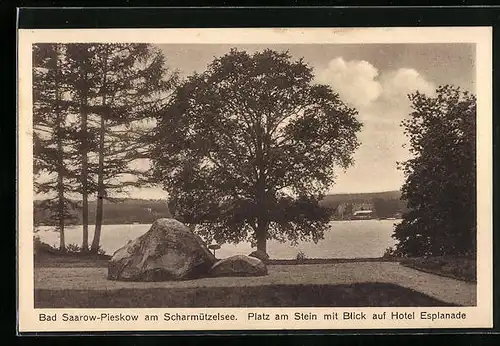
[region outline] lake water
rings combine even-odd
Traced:
[[[391,237],[395,225],[400,220],[357,220],[355,221],[331,221],[329,230],[325,232],[324,238],[316,244],[312,242],[299,242],[298,246],[293,246],[288,243],[280,243],[276,241],[268,241],[267,246],[270,257],[274,259],[294,259],[301,250],[307,258],[369,258],[382,256],[387,248],[394,245],[396,241]],[[134,239],[143,234],[150,228],[150,224],[130,224],[128,225],[103,225],[101,237],[101,247],[106,253],[111,255],[130,240]],[[248,254],[253,250],[248,242],[235,245],[231,244],[224,244],[216,252],[217,258],[223,258],[238,254]],[[66,227],[66,244],[82,244],[82,225]],[[59,242],[59,234],[48,227],[41,227],[37,234],[43,242],[57,246]],[[93,237],[94,227],[89,225],[89,244]]]

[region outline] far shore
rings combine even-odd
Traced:
[[[334,222],[363,221],[399,221],[402,219],[396,218],[373,218],[371,219],[347,219],[341,220],[333,219],[328,222]],[[150,225],[155,221],[148,223],[135,222],[131,223],[103,223],[104,226],[108,225],[112,226],[127,225]],[[59,225],[51,224],[50,225],[44,224],[40,224],[35,226],[35,228],[38,227],[55,227]],[[83,224],[79,223],[77,224],[68,224],[64,226],[66,227],[83,226]],[[91,227],[95,227],[95,224],[90,224],[87,226]]]

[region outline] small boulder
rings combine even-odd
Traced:
[[[136,281],[157,281],[193,279],[207,275],[210,269],[217,260],[207,247],[201,238],[195,234],[187,227],[177,220],[164,218],[155,221],[148,232],[137,238],[116,251],[108,263],[108,279],[113,280]]]
[[[266,265],[262,261],[257,258],[243,255],[236,255],[221,260],[216,263],[212,266],[211,271],[212,276],[260,276],[267,275],[268,273]]]
[[[257,258],[264,262],[268,261],[270,257],[269,256],[267,253],[261,250],[256,250],[249,254],[250,258],[251,257]]]

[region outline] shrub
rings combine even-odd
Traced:
[[[296,256],[297,261],[302,262],[307,259],[307,258],[304,252],[300,251],[299,251]]]
[[[106,255],[105,249],[104,251],[100,245],[99,244],[98,251],[98,255]]]
[[[66,247],[66,252],[69,253],[80,253],[82,251],[82,247],[81,247],[77,244],[68,244]]]
[[[66,246],[66,252],[70,254],[81,254],[83,249],[82,247],[77,244],[70,244]],[[103,248],[99,245],[97,253],[99,255],[104,255],[107,253],[102,249]]]
[[[59,249],[56,248],[48,244],[41,241],[39,236],[34,236],[33,239],[33,251],[34,255],[45,253],[48,253],[55,254],[59,253]]]
[[[82,247],[77,244],[67,244],[65,251],[61,251],[59,248],[43,242],[41,241],[39,236],[33,236],[34,251],[34,255],[45,254],[49,253],[50,254],[60,255],[63,254],[75,255],[82,254]],[[107,255],[100,245],[98,251],[98,255]]]

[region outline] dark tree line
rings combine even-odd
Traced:
[[[138,223],[145,224],[152,223],[159,218],[172,217],[164,200],[154,200],[132,199],[126,199],[115,199],[112,201],[104,201],[104,211],[102,222],[103,225],[111,225]],[[53,207],[47,205],[48,201],[45,200],[35,201],[34,210],[34,214],[35,224],[47,226],[58,226],[58,220],[54,218]],[[66,225],[82,225],[82,214],[81,201],[74,201],[78,206],[69,210],[70,216],[66,217],[65,221]],[[95,224],[96,220],[97,201],[91,200],[88,204],[89,224]]]

